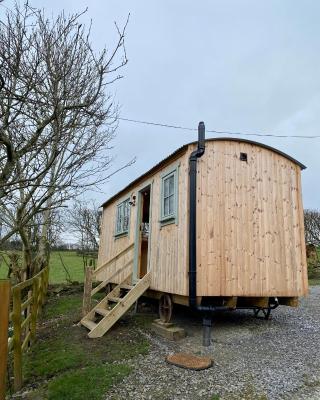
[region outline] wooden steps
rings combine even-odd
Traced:
[[[89,329],[90,330],[94,329],[95,328],[97,324],[91,320],[87,319],[86,320],[85,318],[81,320],[82,325],[83,325]]]
[[[108,310],[104,308],[96,308],[95,311],[95,313],[100,315],[105,316],[109,313],[109,310]]]
[[[150,286],[151,278],[150,272],[149,272],[133,286],[126,283],[126,280],[118,285],[101,301],[79,322],[89,330],[88,337],[91,338],[95,338],[103,336],[130,308],[143,294]],[[97,319],[102,316],[101,320]],[[120,297],[123,293],[124,297]]]
[[[108,301],[115,302],[121,302],[122,300],[122,298],[116,297],[108,297]]]
[[[130,285],[123,283],[124,284],[120,284],[120,288],[125,289],[129,289],[129,290],[133,288],[135,286],[131,285]]]

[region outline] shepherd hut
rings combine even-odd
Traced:
[[[173,303],[178,303],[208,313],[221,309],[252,308],[257,315],[261,311],[267,319],[271,310],[279,305],[297,306],[298,297],[307,295],[308,287],[301,187],[301,171],[306,167],[285,153],[264,144],[248,140],[222,137],[204,140],[204,123],[199,123],[199,141],[184,145],[106,201],[103,206],[100,244],[97,269],[87,268],[84,298],[84,315],[81,323],[89,329],[89,337],[100,337],[143,295],[159,299],[160,316],[165,322],[170,320]],[[101,302],[91,309],[90,297],[107,286],[108,292]]]

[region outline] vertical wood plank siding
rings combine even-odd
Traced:
[[[270,150],[251,144],[233,141],[207,142],[205,155],[199,160],[198,192],[202,194],[198,201],[198,223],[197,227],[198,247],[198,279],[197,284],[198,294],[204,296],[301,296],[307,293],[307,274],[303,226],[303,212],[300,181],[300,168],[290,160]],[[240,152],[247,153],[247,162],[240,160]]]
[[[115,228],[116,206],[122,199],[136,195],[138,200],[138,191],[152,181],[152,195],[151,202],[152,208],[150,224],[151,235],[150,248],[150,265],[152,269],[152,282],[150,288],[156,290],[177,294],[186,295],[188,290],[187,251],[186,245],[187,241],[187,209],[188,193],[187,189],[188,181],[188,154],[182,154],[158,170],[155,174],[148,176],[145,182],[135,186],[127,193],[104,208],[103,214],[98,261],[98,267],[115,256],[135,240],[137,217],[138,201],[135,206],[130,206],[130,225],[128,235],[118,238],[114,238]],[[178,199],[177,222],[163,226],[160,222],[161,210],[161,178],[165,172],[170,170],[171,166],[178,166]],[[125,256],[121,258],[105,271],[97,275],[97,280],[105,280],[134,256],[134,249]],[[124,279],[132,266],[129,266],[127,270],[120,274],[116,282],[117,283]]]
[[[205,155],[198,161],[197,188],[197,291],[199,296],[301,296],[307,293],[307,272],[305,252],[300,167],[290,160],[275,152],[257,145],[238,141],[222,140],[218,141],[207,141]],[[130,208],[130,227],[128,235],[120,238],[114,238],[115,228],[116,205],[124,199],[138,194],[138,190],[148,183],[152,182],[152,197],[150,266],[152,270],[152,278],[151,289],[175,294],[188,295],[188,193],[189,189],[188,160],[190,154],[197,146],[193,144],[188,146],[186,152],[168,162],[129,191],[105,207],[103,213],[102,230],[99,253],[98,266],[110,260],[135,240],[137,205]],[[161,226],[160,217],[161,176],[165,171],[178,164],[178,215],[177,224]],[[112,274],[132,258],[134,249],[125,256],[119,259],[106,271],[96,277],[100,280],[107,279],[107,274]],[[240,152],[247,153],[247,161],[240,161]],[[124,271],[116,282],[126,277],[128,271]]]

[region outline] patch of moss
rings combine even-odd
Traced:
[[[110,387],[121,380],[131,372],[131,368],[126,365],[102,365],[98,366],[92,366],[81,369],[68,372],[60,376],[49,382],[48,387],[48,400],[83,400],[84,398],[92,400],[99,400],[103,398]]]
[[[155,314],[135,314],[133,319],[133,323],[137,326],[144,329],[149,329],[152,323],[157,317],[157,315]]]
[[[37,345],[32,348],[25,358],[24,367],[24,376],[27,381],[33,378],[33,377],[48,378],[59,372],[74,368],[80,365],[87,365],[87,358],[81,347],[80,347],[75,344],[67,343],[60,338],[57,339],[47,339],[37,343]]]
[[[115,352],[113,352],[112,359],[114,360],[129,359],[134,357],[140,354],[144,355],[148,354],[149,348],[149,344],[147,340],[143,338],[139,338],[139,340],[138,341],[137,338],[134,340],[128,339],[130,340],[126,341],[114,343],[113,347],[115,350]]]

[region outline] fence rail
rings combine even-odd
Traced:
[[[9,317],[10,329],[12,332],[8,340],[8,351],[13,353],[14,391],[21,390],[23,384],[22,367],[22,357],[23,351],[29,347],[35,338],[37,320],[39,316],[47,294],[49,275],[49,267],[47,266],[32,278],[18,284],[11,288],[11,305]]]

